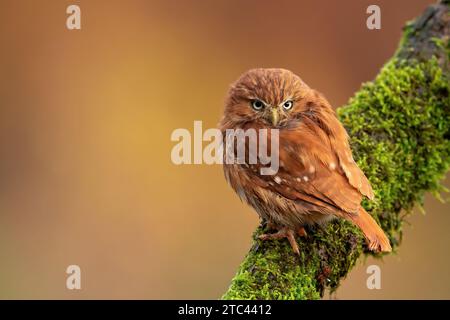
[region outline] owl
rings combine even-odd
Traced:
[[[287,238],[295,253],[300,254],[295,235],[306,236],[305,226],[325,223],[336,217],[350,221],[362,230],[370,250],[377,252],[391,252],[389,240],[373,218],[364,209],[360,204],[364,196],[373,201],[374,194],[369,181],[353,159],[346,131],[336,116],[335,112],[323,95],[307,86],[298,76],[288,70],[272,68],[259,68],[247,71],[231,86],[225,101],[224,114],[218,126],[224,136],[231,130],[265,129],[272,133],[275,128],[278,134],[278,170],[272,174],[261,174],[261,163],[224,162],[223,168],[226,179],[242,201],[253,207],[263,221],[267,223],[274,232],[261,235],[262,240]],[[269,141],[272,134],[267,134]],[[247,149],[250,144],[244,143]],[[264,142],[260,138],[259,145]],[[252,150],[246,150],[247,154]]]

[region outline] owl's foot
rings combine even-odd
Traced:
[[[303,228],[305,227],[301,227],[297,230],[297,234],[301,237],[307,237],[307,234],[305,229]]]
[[[275,233],[269,234],[264,234],[259,236],[259,239],[263,240],[277,240],[285,238],[287,238],[294,252],[298,255],[300,255],[299,248],[294,235],[294,231],[288,228],[285,227],[280,229]]]

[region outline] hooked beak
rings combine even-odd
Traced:
[[[269,117],[271,122],[273,126],[276,126],[279,122],[279,112],[277,108],[272,108]]]

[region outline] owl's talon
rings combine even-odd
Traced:
[[[304,227],[300,227],[297,231],[297,234],[301,237],[307,237],[307,233]]]
[[[281,228],[283,229],[279,229],[276,233],[270,234],[263,234],[258,237],[259,239],[264,241],[267,240],[277,240],[285,238],[287,238],[294,252],[298,255],[300,255],[299,248],[295,238],[294,233],[291,229],[285,228]]]

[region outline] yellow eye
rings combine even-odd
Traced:
[[[253,109],[258,111],[264,108],[264,103],[262,101],[258,100],[253,100],[251,105]]]
[[[290,100],[283,103],[283,108],[286,110],[290,110],[293,106],[293,101]]]

